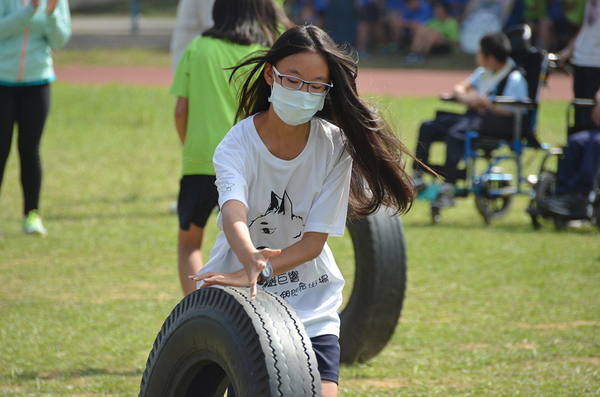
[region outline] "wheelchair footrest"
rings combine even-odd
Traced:
[[[487,198],[507,197],[510,196],[514,195],[517,193],[517,189],[514,187],[505,187],[501,188],[493,189],[488,189],[484,191],[481,195]]]

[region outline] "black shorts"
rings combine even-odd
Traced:
[[[340,353],[340,344],[337,336],[333,335],[322,335],[312,338],[311,337],[312,346],[316,356],[318,364],[318,369],[322,380],[331,381],[339,385]]]
[[[216,177],[213,175],[184,175],[180,182],[180,191],[178,199],[178,213],[180,229],[188,231],[191,223],[197,226],[203,228],[206,224],[209,217],[212,211],[218,204],[218,192],[215,183]]]

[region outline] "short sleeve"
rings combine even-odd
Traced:
[[[529,97],[527,82],[523,74],[518,71],[514,71],[509,75],[507,83],[502,94],[503,96],[507,96],[515,98],[517,100],[521,100]]]
[[[248,196],[249,176],[251,172],[248,160],[247,153],[239,143],[230,134],[223,139],[216,149],[213,157],[213,161],[216,177],[216,184],[219,195],[219,206],[222,207],[224,203],[230,200],[236,200],[242,202],[248,211]]]
[[[170,93],[176,96],[187,98],[189,97],[190,71],[191,57],[191,50],[189,44],[184,51],[179,62],[174,76],[172,85],[170,91]]]
[[[350,187],[350,183],[352,168],[352,159],[344,149],[339,155],[334,166],[328,174],[323,184],[321,192],[312,205],[307,220],[305,228],[305,232],[315,232],[326,233],[332,236],[341,236],[344,234]]]
[[[476,89],[480,83],[481,77],[485,71],[486,70],[482,67],[478,67],[471,75],[468,79],[469,83]]]

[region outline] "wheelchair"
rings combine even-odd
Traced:
[[[588,196],[588,200],[586,208],[579,211],[570,211],[566,214],[560,214],[553,211],[544,206],[544,201],[549,198],[555,196],[555,192],[557,180],[557,170],[560,165],[563,152],[563,148],[553,148],[548,150],[542,161],[538,175],[534,178],[533,189],[529,206],[526,211],[528,212],[531,218],[533,227],[537,230],[541,228],[541,221],[545,220],[553,222],[557,230],[566,230],[571,221],[584,221],[595,225],[600,228],[600,162],[596,170],[592,188]],[[594,100],[584,99],[574,99],[569,106],[567,113],[567,129],[570,129],[571,112],[574,108],[579,106],[590,107],[595,105]]]
[[[473,194],[475,198],[475,204],[485,223],[489,225],[493,219],[503,217],[510,208],[513,196],[517,194],[531,194],[531,186],[524,174],[524,157],[526,149],[547,150],[549,146],[538,142],[535,135],[537,112],[543,86],[546,82],[548,69],[558,60],[557,56],[530,45],[531,31],[528,25],[517,25],[508,28],[506,32],[512,47],[511,57],[524,74],[528,84],[529,99],[518,101],[511,97],[497,96],[494,103],[512,107],[516,109],[512,125],[507,126],[508,130],[500,138],[482,135],[475,131],[465,131],[464,152],[463,158],[465,166],[462,177],[463,185],[455,187],[455,197],[466,197]],[[418,194],[418,198],[433,201],[442,187],[438,182],[428,185]],[[434,224],[442,220],[440,207],[431,206],[431,219]],[[433,172],[444,175],[443,167],[427,164]],[[511,162],[510,172],[501,166]],[[452,101],[451,97],[444,96],[440,98],[445,101]]]

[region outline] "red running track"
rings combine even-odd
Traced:
[[[362,94],[379,94],[397,96],[436,96],[445,92],[449,92],[454,84],[467,78],[470,73],[469,71],[449,71],[406,69],[360,69],[357,80],[358,91]],[[172,76],[169,68],[149,67],[134,67],[68,66],[66,67],[57,67],[56,72],[58,81],[86,84],[98,84],[121,83],[140,85],[170,86]],[[542,94],[542,99],[572,99],[572,88],[571,77],[557,73],[549,76],[548,83]]]

